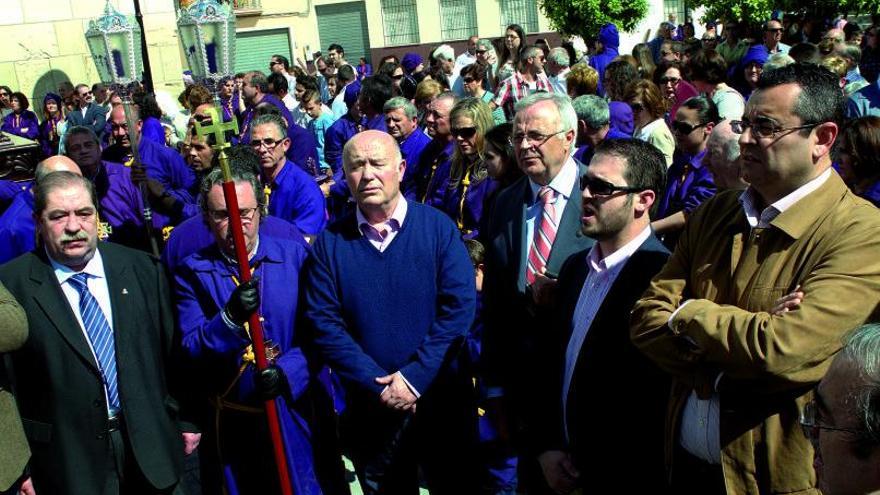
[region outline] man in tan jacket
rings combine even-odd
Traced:
[[[0,494],[17,493],[17,482],[24,472],[30,453],[14,398],[8,388],[7,370],[3,354],[19,348],[25,343],[28,335],[27,319],[24,311],[15,299],[1,283],[0,286]]]
[[[842,121],[844,104],[836,76],[817,66],[796,64],[765,73],[750,99],[742,122],[732,122],[733,131],[741,133],[743,179],[752,185],[744,192],[726,190],[707,202],[691,216],[673,255],[634,308],[631,332],[633,343],[675,378],[667,420],[666,451],[674,493],[781,494],[816,494],[812,448],[798,425],[799,414],[850,329],[867,321],[880,300],[880,211],[851,193],[831,167],[831,152]]]

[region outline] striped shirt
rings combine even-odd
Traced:
[[[514,113],[514,106],[517,102],[534,93],[541,92],[546,92],[553,93],[554,89],[549,79],[543,72],[535,76],[535,81],[530,83],[523,78],[520,72],[515,72],[513,75],[499,84],[494,101],[496,106],[504,108],[509,120],[512,120]]]

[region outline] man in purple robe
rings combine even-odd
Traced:
[[[455,144],[455,140],[451,133],[450,113],[458,98],[451,91],[439,95],[430,105],[425,118],[427,134],[433,139],[422,153],[421,159],[409,179],[405,179],[403,190],[409,192],[410,198],[414,194],[417,201],[440,208],[443,200],[444,185],[448,182],[451,163],[451,159]]]
[[[413,190],[415,183],[412,178],[423,153],[432,139],[419,128],[419,121],[416,108],[408,99],[401,97],[396,97],[387,101],[383,108],[385,115],[385,123],[389,134],[397,140],[404,158],[408,166],[404,174],[403,184]],[[402,193],[409,199],[414,199],[415,191],[403,189]]]
[[[201,453],[203,490],[207,493],[221,493],[221,484],[229,494],[281,493],[264,410],[264,401],[275,400],[293,492],[302,495],[337,493],[344,485],[338,469],[326,468],[315,461],[328,446],[312,440],[317,416],[330,416],[330,409],[317,409],[314,365],[310,364],[300,344],[303,340],[296,322],[300,269],[307,256],[307,249],[301,244],[260,235],[260,223],[265,211],[265,194],[256,176],[237,167],[233,171],[246,243],[254,278],[245,283],[240,283],[222,185],[223,177],[219,169],[212,169],[201,183],[200,195],[204,218],[214,237],[214,244],[198,251],[183,260],[175,275],[175,291],[184,353],[192,374],[192,394],[211,401],[211,416],[204,421]],[[262,317],[264,336],[271,366],[261,372],[256,371],[251,337],[245,323],[255,311]]]
[[[241,143],[246,144],[249,142],[251,131],[250,129],[252,120],[257,117],[256,112],[256,107],[262,103],[270,104],[278,108],[280,114],[286,123],[285,127],[295,122],[294,119],[284,104],[269,92],[267,77],[261,71],[253,71],[245,74],[242,89],[242,93],[246,108],[242,118],[242,124],[240,130]]]

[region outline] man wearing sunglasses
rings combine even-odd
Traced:
[[[764,24],[763,33],[763,43],[769,55],[776,53],[788,53],[790,46],[781,42],[782,37],[784,30],[782,23],[776,19],[771,19]]]
[[[716,188],[709,170],[703,166],[703,159],[706,153],[708,140],[719,118],[717,109],[711,98],[703,95],[688,99],[678,108],[671,127],[677,144],[672,163],[668,171],[666,191],[658,199],[659,206],[656,217],[652,224],[655,232],[669,249],[674,249],[680,233],[684,226],[686,219],[701,203],[715,194]]]
[[[815,454],[814,464],[819,487],[825,495],[850,495],[874,493],[880,489],[880,390],[880,368],[876,357],[880,354],[880,324],[867,324],[856,329],[846,338],[844,347],[835,357],[827,373],[815,390],[813,399],[804,406],[801,416],[801,425],[805,434],[811,441]]]
[[[85,84],[78,84],[74,90],[75,98],[78,108],[68,113],[67,118],[69,127],[80,126],[85,126],[90,128],[101,139],[104,135],[107,116],[106,110],[94,102],[93,94],[89,86]]]
[[[529,433],[549,486],[558,493],[568,493],[576,487],[587,493],[601,492],[619,482],[618,471],[620,458],[637,467],[639,475],[625,484],[629,493],[662,493],[667,480],[663,468],[664,419],[670,384],[669,377],[635,348],[628,338],[629,316],[633,306],[656,273],[663,267],[670,253],[652,233],[650,215],[666,182],[665,157],[652,145],[642,140],[620,139],[601,142],[580,182],[582,191],[581,233],[596,239],[596,244],[569,257],[559,274],[557,317],[552,334],[558,336],[543,365],[537,368],[545,375],[541,382],[549,385],[551,402],[538,409],[541,416],[533,422]],[[597,399],[614,407],[594,407]]]
[[[740,134],[742,177],[751,184],[745,191],[725,190],[708,200],[689,217],[674,253],[633,310],[631,336],[637,346],[674,378],[667,419],[667,445],[674,493],[729,494],[814,493],[815,482],[810,444],[799,431],[797,413],[810,398],[810,389],[823,377],[846,332],[866,321],[880,301],[880,216],[871,204],[853,195],[831,167],[831,155],[843,118],[843,97],[837,76],[817,64],[799,63],[765,72],[748,102],[743,121],[732,122],[732,130]],[[776,313],[779,301],[786,293],[803,300],[798,305]]]

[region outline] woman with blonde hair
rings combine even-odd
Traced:
[[[646,43],[640,43],[635,45],[632,51],[632,55],[638,63],[638,68],[641,79],[652,80],[656,68],[650,46]]]
[[[464,238],[476,238],[479,234],[479,228],[486,198],[497,188],[498,183],[488,175],[485,159],[485,135],[494,125],[491,109],[486,103],[476,98],[467,98],[458,102],[450,111],[450,120],[451,132],[456,144],[451,161],[450,178],[444,196],[443,209],[456,223]]]

